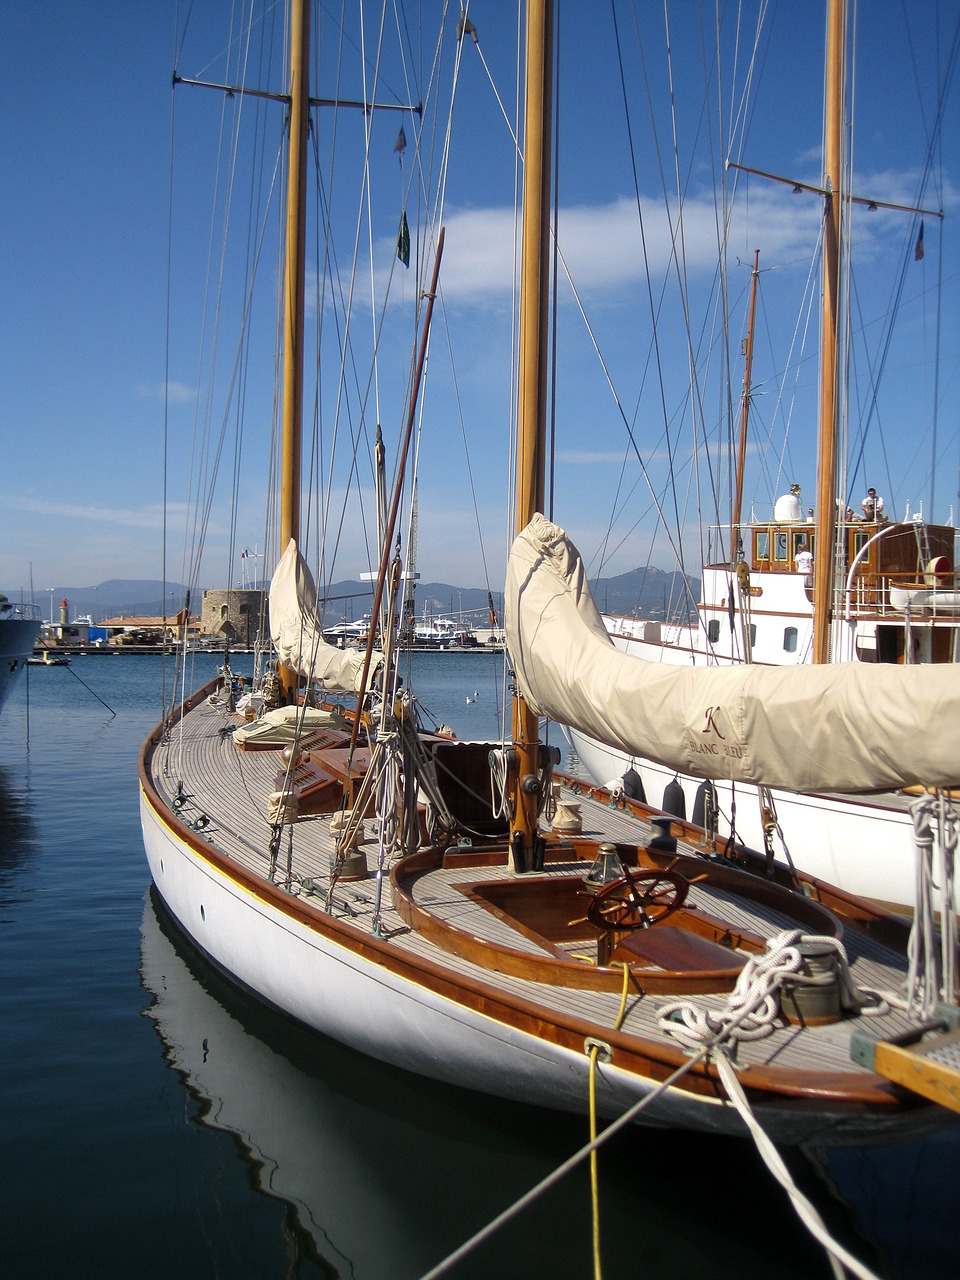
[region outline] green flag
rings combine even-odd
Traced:
[[[399,259],[405,267],[409,267],[410,253],[410,235],[406,216],[404,211],[401,217],[397,248],[397,254]]]

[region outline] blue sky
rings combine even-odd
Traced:
[[[171,71],[183,13],[161,1],[5,5],[0,84],[6,198],[0,204],[0,392],[5,458],[0,474],[0,588],[46,587],[160,575],[164,385],[170,386],[172,522],[184,523],[192,432],[201,377],[193,302],[207,244],[200,197],[213,161],[221,105],[210,91],[177,89],[170,365],[166,366],[168,209],[170,205]],[[554,516],[573,534],[593,571],[618,572],[648,562],[674,568],[671,546],[683,537],[696,570],[699,521],[727,508],[726,480],[698,465],[694,437],[716,436],[725,415],[717,303],[716,188],[731,147],[748,166],[818,183],[824,22],[815,3],[772,5],[752,74],[742,52],[734,64],[733,5],[721,6],[723,86],[712,75],[713,6],[669,5],[673,83],[668,78],[663,5],[646,1],[611,5],[561,0],[559,243],[579,301],[564,278],[559,289]],[[898,514],[934,503],[934,518],[956,517],[960,440],[960,251],[960,111],[955,74],[944,102],[943,146],[929,154],[925,142],[956,29],[956,5],[876,0],[857,15],[854,189],[879,200],[946,208],[945,227],[925,218],[926,257],[913,262],[916,218],[856,209],[852,231],[856,310],[851,421],[871,424],[850,479],[851,497],[873,482]],[[514,155],[509,132],[476,47],[466,44],[456,105],[444,220],[447,237],[424,409],[417,568],[425,578],[499,589],[507,534]],[[793,479],[813,498],[818,283],[809,281],[819,221],[817,198],[754,178],[741,181],[732,217],[729,296],[733,385],[742,377],[738,354],[753,249],[760,248],[762,277],[747,502],[761,516]],[[244,514],[230,533],[226,491],[217,493],[202,576],[204,586],[239,575],[238,548],[262,544],[267,452],[249,442],[238,487]],[[471,5],[484,60],[510,114],[515,93],[516,9],[507,2]],[[398,120],[377,117],[384,213],[371,232],[385,273],[406,175],[391,150]],[[201,0],[184,46],[181,74],[212,76],[230,5]],[[380,416],[389,450],[402,426],[409,331],[384,360]],[[665,208],[676,214],[678,184],[684,195],[683,260],[691,342],[682,318]],[[273,372],[267,362],[245,372],[249,403],[269,422]],[[334,577],[355,576],[367,567],[363,540],[348,526]],[[752,85],[742,126],[718,142],[719,102],[731,118],[748,75]],[[616,35],[621,50],[637,177],[626,138]],[[413,267],[400,283],[400,312],[411,311],[416,284]],[[883,392],[871,413],[868,372],[883,361]],[[743,4],[742,32],[753,30],[758,4]],[[883,323],[896,302],[900,316],[888,343]],[[670,103],[675,103],[679,161],[673,159]],[[928,471],[934,444],[941,461],[933,488]],[[644,217],[645,247],[638,236],[637,188]],[[672,534],[656,531],[658,503]],[[652,358],[655,309],[660,376]],[[632,455],[626,418],[646,471]],[[690,400],[692,363],[700,404]],[[934,380],[936,342],[944,355]],[[181,577],[173,547],[170,577]]]

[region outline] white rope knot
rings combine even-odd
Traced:
[[[658,1012],[659,1026],[691,1048],[728,1043],[756,1041],[770,1035],[781,1020],[779,992],[786,982],[807,986],[825,986],[838,982],[841,1008],[871,1014],[885,1012],[888,1006],[877,994],[859,988],[853,980],[845,950],[838,940],[829,936],[807,935],[796,929],[783,932],[768,940],[766,952],[748,958],[725,1005],[719,1009],[703,1009],[690,1000],[678,1000],[662,1006]],[[806,958],[803,951],[805,947],[830,948],[834,953],[835,968],[821,973],[802,973]]]

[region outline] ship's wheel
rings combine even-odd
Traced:
[[[609,931],[630,931],[648,928],[665,919],[679,909],[685,901],[689,885],[687,878],[675,872],[664,870],[631,872],[607,885],[596,894],[588,909],[587,918],[598,928]]]

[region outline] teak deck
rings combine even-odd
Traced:
[[[537,929],[504,908],[509,885],[525,882],[505,864],[488,865],[471,850],[452,851],[435,867],[427,860],[399,878],[403,894],[410,897],[402,914],[395,909],[383,866],[380,937],[399,955],[437,964],[478,989],[544,1012],[575,1029],[587,1024],[613,1032],[621,1003],[620,988],[597,989],[596,934],[587,929],[565,944],[550,937],[551,927],[541,920]],[[254,881],[269,882],[271,827],[267,817],[267,796],[274,790],[281,763],[278,750],[238,751],[231,738],[238,717],[202,699],[171,730],[167,738],[145,749],[145,769],[160,795],[195,832],[199,849],[208,844]],[[633,973],[629,1000],[617,1039],[663,1038],[657,1027],[657,1011],[663,1000],[656,978],[661,965],[692,956],[690,983],[669,986],[672,995],[698,990],[696,999],[708,1008],[724,1004],[724,991],[703,990],[697,976],[715,972],[722,958],[734,972],[747,957],[711,939],[709,921],[720,919],[748,940],[765,939],[796,925],[796,920],[758,901],[744,903],[722,887],[693,883],[684,910],[705,936],[680,937],[674,921],[635,939],[635,959],[646,967]],[[330,915],[325,911],[334,846],[329,814],[306,816],[284,828],[272,884],[297,902],[298,914],[347,921],[360,930],[372,931],[378,889],[377,844],[369,839],[362,845],[369,877],[335,884]],[[828,1090],[845,1077],[864,1072],[850,1056],[850,1025],[843,1021],[816,1028],[781,1027],[764,1040],[741,1044],[736,1052],[739,1065],[821,1072]],[[902,962],[876,939],[848,926],[842,935],[856,984],[880,992],[896,988],[902,980]],[[582,811],[584,836],[595,841],[638,842],[637,819],[585,794],[573,794]],[[893,1010],[871,1020],[871,1030],[880,1038],[895,1038],[909,1026],[905,1016]],[[539,877],[570,880],[572,868],[585,877],[589,865],[572,854],[568,862],[548,862]],[[500,949],[507,962],[494,970],[477,959],[482,949]],[[649,821],[639,825],[640,840],[658,834]],[[411,928],[410,912],[429,923]],[[176,807],[178,779],[182,772],[185,786]]]

